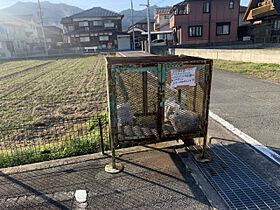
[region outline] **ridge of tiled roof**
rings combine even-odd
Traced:
[[[65,17],[61,19],[61,24],[71,24],[73,21],[71,17]]]
[[[171,7],[163,7],[159,8],[155,8],[155,13],[158,14],[169,14],[171,9],[173,8]]]
[[[124,16],[120,14],[103,8],[99,7],[94,7],[92,8],[70,16],[70,18],[77,18],[94,17],[122,17]]]

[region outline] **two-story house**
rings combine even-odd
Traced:
[[[6,41],[5,45],[6,45],[8,50],[10,51],[9,55],[14,56],[23,56],[27,54],[27,53],[31,53],[34,49],[39,47],[40,48],[42,41],[39,37],[38,32],[38,25],[33,15],[20,15],[16,16],[10,15],[2,15],[1,18],[0,27],[5,30],[2,30],[2,37],[4,32],[4,34]]]
[[[280,1],[278,0],[251,0],[248,7],[246,12],[243,18],[243,21],[250,21],[253,25],[253,29],[252,34],[254,42],[259,43],[280,42]]]
[[[78,13],[66,18],[62,18],[61,22],[63,25],[64,42],[71,44],[72,46],[91,47],[95,49],[118,49],[118,36],[124,34],[122,31],[122,23],[123,15],[104,9],[100,7],[95,7],[88,10]]]
[[[63,41],[63,33],[62,29],[55,26],[44,26],[44,32],[46,40],[47,46],[49,49],[52,48],[57,48]]]
[[[171,10],[170,26],[173,30],[174,34],[174,42],[179,45],[186,44],[216,43],[217,42],[229,42],[238,40],[237,34],[238,26],[239,10],[240,0],[186,0],[173,6]]]
[[[10,57],[12,56],[11,52],[13,51],[13,47],[12,43],[9,39],[9,32],[8,28],[7,28],[1,24],[1,21],[0,24],[0,58],[6,57]]]
[[[154,17],[156,21],[154,24],[154,31],[161,32],[165,31],[169,31],[171,30],[169,22],[170,18],[170,14],[171,7],[162,7],[160,8],[155,8],[155,10]],[[157,37],[157,39],[162,39],[173,40],[173,35],[171,34],[158,34]]]
[[[134,34],[136,43],[139,43],[145,40],[147,40],[147,35],[143,35],[142,33],[144,33],[148,31],[148,29],[147,18],[145,18],[138,21],[134,24],[128,27],[128,29],[127,33],[131,35],[132,38],[133,29],[134,30]],[[150,30],[153,31],[154,27],[155,19],[151,18],[150,19]],[[156,35],[152,35],[151,37],[152,41],[154,39],[156,39]]]

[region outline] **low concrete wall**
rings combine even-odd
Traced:
[[[263,49],[255,50],[236,50],[216,49],[170,49],[169,52],[173,55],[184,55],[193,56],[211,59],[220,59],[224,60],[241,61],[245,62],[264,63],[273,63],[280,64],[280,50],[261,50]]]

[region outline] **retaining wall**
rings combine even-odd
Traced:
[[[169,50],[170,54],[175,55],[184,55],[193,56],[211,59],[219,59],[226,60],[241,61],[245,62],[264,63],[273,63],[280,64],[280,50],[263,50],[265,49],[252,50],[246,49],[242,50],[238,50],[216,49],[178,49],[174,48]]]

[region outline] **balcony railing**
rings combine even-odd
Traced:
[[[265,5],[260,7],[258,7],[254,9],[252,9],[252,15],[253,17],[261,15],[269,12],[274,11],[274,6],[270,4],[269,5]]]

